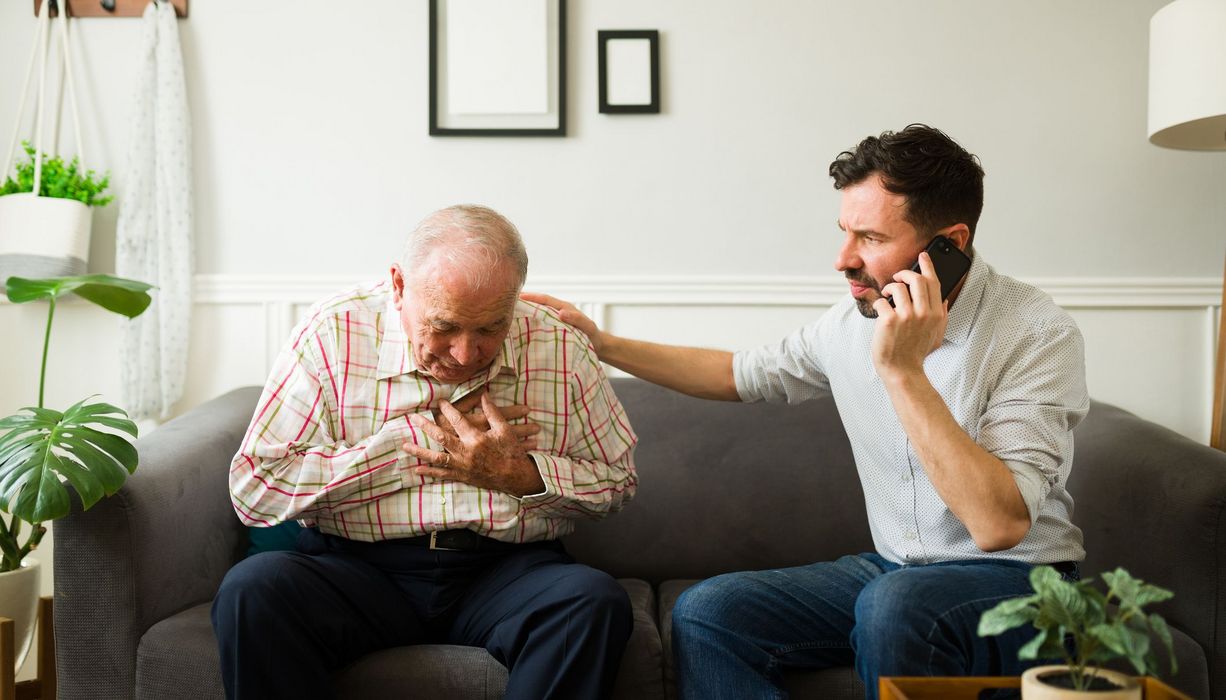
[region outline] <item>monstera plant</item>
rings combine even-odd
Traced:
[[[0,510],[11,515],[0,519],[0,573],[19,569],[23,558],[37,547],[47,529],[41,524],[64,516],[70,512],[70,502],[64,479],[74,487],[85,509],[117,491],[137,465],[137,453],[132,443],[138,429],[121,408],[87,398],[61,412],[44,407],[44,392],[50,335],[57,300],[71,293],[108,310],[134,319],[150,305],[149,284],[108,275],[98,274],[33,280],[10,276],[6,283],[6,294],[12,303],[47,300],[48,312],[39,382],[38,406],[26,407],[0,421]]]

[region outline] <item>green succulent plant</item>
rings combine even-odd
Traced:
[[[49,340],[57,299],[72,293],[108,310],[134,319],[150,305],[149,284],[108,275],[90,275],[32,280],[10,276],[6,283],[6,294],[13,304],[42,300],[49,302],[39,382],[38,406],[21,408],[17,413],[0,419],[0,510],[10,515],[0,519],[0,573],[20,568],[22,559],[37,547],[47,530],[42,523],[66,516],[70,511],[70,501],[63,479],[74,487],[86,510],[103,497],[114,494],[138,465],[137,451],[128,436],[137,437],[137,427],[121,408],[86,398],[62,412],[43,407]]]
[[[1127,659],[1139,675],[1157,674],[1158,665],[1150,636],[1162,641],[1169,655],[1171,673],[1178,672],[1170,630],[1162,616],[1142,611],[1143,606],[1171,599],[1173,592],[1134,578],[1123,567],[1101,575],[1108,588],[1105,593],[1094,586],[1092,577],[1075,583],[1065,581],[1051,566],[1036,566],[1029,575],[1034,594],[1006,600],[982,614],[978,628],[979,636],[992,636],[1029,624],[1038,630],[1038,635],[1019,650],[1019,658],[1025,660],[1064,658],[1075,690],[1086,690],[1094,677],[1093,665],[1119,658]]]
[[[113,196],[101,196],[109,185],[110,177],[108,172],[99,178],[93,170],[81,171],[78,157],[74,156],[66,165],[61,157],[44,154],[42,161],[42,169],[39,195],[52,198],[75,199],[89,206],[104,206],[112,200]],[[10,194],[32,192],[34,187],[35,161],[36,150],[27,141],[23,141],[23,147],[29,159],[17,164],[15,176],[9,174],[0,186],[0,196]]]

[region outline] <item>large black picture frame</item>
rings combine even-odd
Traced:
[[[474,119],[447,113],[445,38],[445,26],[448,0],[430,0],[429,11],[429,135],[437,136],[520,137],[531,136],[558,137],[566,135],[566,54],[567,0],[548,0],[549,40],[548,54],[550,94],[549,98],[550,110],[546,115],[483,115]],[[542,120],[550,122],[541,125]]]

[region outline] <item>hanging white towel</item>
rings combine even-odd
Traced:
[[[149,311],[129,322],[124,333],[121,369],[124,407],[134,419],[164,419],[183,392],[189,339],[193,261],[193,197],[191,155],[191,132],[182,57],[174,9],[169,2],[151,2],[144,12],[137,81],[130,122],[132,130],[118,222],[116,274],[156,285]]]

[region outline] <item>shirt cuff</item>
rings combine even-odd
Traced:
[[[753,377],[750,369],[746,367],[746,351],[733,352],[732,360],[734,383],[739,399],[743,402],[754,402],[762,400],[761,396],[753,393],[750,389],[753,384]]]
[[[540,500],[552,495],[550,491],[550,480],[547,475],[547,458],[542,454],[534,452],[528,452],[528,454],[533,460],[538,470],[541,480],[544,485],[544,489],[539,493],[520,496],[516,496],[513,494],[507,494],[512,498],[521,503],[529,499],[536,499]]]
[[[1011,472],[1029,513],[1032,526],[1037,520],[1041,504],[1049,490],[1049,486],[1039,469],[1030,464],[1008,460],[1004,460],[1004,464]]]

